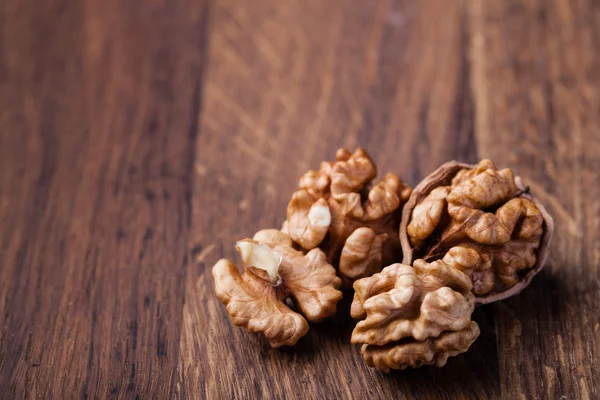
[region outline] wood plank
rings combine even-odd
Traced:
[[[244,1],[222,0],[213,5],[210,17],[211,31],[205,89],[196,154],[196,169],[191,238],[195,261],[187,276],[179,372],[181,398],[493,398],[499,395],[495,330],[491,307],[475,311],[483,333],[469,353],[451,359],[445,369],[427,368],[384,375],[367,367],[360,356],[358,347],[348,343],[354,323],[349,316],[350,294],[339,307],[339,314],[331,321],[312,326],[310,333],[293,349],[271,350],[265,339],[232,325],[213,291],[212,265],[223,256],[237,261],[232,244],[262,228],[279,227],[284,218],[286,205],[301,173],[318,166],[319,161],[332,158],[337,147],[365,146],[379,163],[381,173],[396,171],[412,185],[443,162],[453,158],[471,162],[477,160],[473,139],[472,108],[469,85],[467,14],[461,3],[440,0],[367,2],[355,0],[332,2],[310,0],[281,2],[274,0]]]
[[[600,275],[600,190],[598,175],[600,164],[600,3],[591,1],[540,0],[495,2],[471,0],[469,4],[469,22],[471,32],[472,84],[475,99],[476,141],[480,156],[494,158],[500,166],[511,165],[524,177],[534,193],[546,205],[555,219],[555,236],[548,265],[527,290],[513,300],[494,306],[498,330],[498,353],[500,357],[500,375],[503,393],[505,398],[598,398],[600,360],[600,293],[598,284]]]
[[[0,222],[0,398],[167,398],[174,389],[178,353],[191,209],[190,200],[197,115],[199,109],[204,2],[200,1],[125,1],[9,0],[0,5]]]

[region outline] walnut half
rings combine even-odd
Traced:
[[[400,223],[401,209],[411,193],[411,189],[407,186],[394,174],[387,174],[380,183],[370,186],[376,175],[376,168],[372,160],[362,148],[352,153],[345,149],[339,149],[336,154],[336,162],[323,162],[318,171],[310,171],[302,176],[299,183],[299,190],[294,193],[288,205],[286,222],[283,229],[288,232],[293,240],[306,250],[320,247],[325,252],[330,263],[339,266],[339,273],[346,283],[350,283],[357,279],[368,276],[380,271],[382,267],[401,258],[401,248],[397,232]]]
[[[475,304],[471,281],[465,274],[441,261],[429,263],[422,260],[416,260],[413,267],[400,264],[392,264],[373,276],[357,280],[354,284],[355,294],[351,309],[352,318],[361,319],[357,324],[351,336],[352,343],[362,344],[361,352],[367,364],[383,370],[413,368],[425,365],[444,366],[448,357],[465,352],[479,335],[479,326],[470,320]]]
[[[549,250],[549,244],[553,231],[553,220],[542,205],[525,188],[520,178],[515,177],[511,169],[498,170],[491,160],[482,160],[478,165],[469,165],[453,161],[443,165],[420,183],[413,191],[403,211],[400,235],[403,251],[403,262],[407,265],[420,258],[430,261],[441,259],[449,265],[467,274],[473,280],[473,292],[476,296],[476,302],[483,304],[507,298],[520,292],[544,266]]]
[[[245,274],[240,274],[236,267],[230,261],[223,259],[217,262],[212,271],[218,298],[223,302],[232,321],[236,325],[244,326],[251,332],[261,332],[265,335],[272,347],[279,347],[283,345],[293,346],[309,330],[307,321],[318,322],[335,314],[337,302],[343,297],[339,289],[342,281],[336,276],[336,270],[326,261],[324,253],[319,249],[314,249],[305,254],[293,248],[291,240],[287,234],[273,229],[259,231],[252,239],[246,239],[238,242],[236,247],[241,257],[245,270]],[[291,299],[300,313],[294,311],[286,305],[286,299]]]

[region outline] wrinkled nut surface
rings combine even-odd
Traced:
[[[553,232],[553,221],[542,205],[532,196],[510,169],[498,170],[491,160],[482,160],[478,165],[471,165],[454,162],[446,163],[420,183],[414,190],[403,211],[400,235],[403,251],[403,262],[407,265],[420,258],[429,261],[441,259],[447,264],[465,273],[472,281],[477,303],[487,303],[506,298],[518,293],[529,284],[535,274],[543,268],[549,250],[548,246]]]
[[[471,280],[462,272],[441,261],[429,263],[422,260],[416,260],[413,267],[400,264],[392,264],[373,276],[357,280],[354,284],[355,294],[351,309],[352,318],[361,319],[357,324],[351,336],[352,343],[362,344],[361,352],[368,365],[377,367],[387,372],[391,369],[401,369],[426,365],[444,366],[448,357],[465,352],[479,335],[479,327],[471,319],[475,304]]]
[[[290,237],[304,249],[308,250],[319,247],[326,253],[328,261],[333,265],[339,265],[339,272],[345,281],[350,283],[357,279],[368,276],[381,270],[382,266],[401,259],[401,248],[397,232],[400,223],[401,207],[409,197],[411,191],[395,174],[387,174],[382,181],[371,187],[371,183],[376,175],[376,167],[364,149],[359,149],[352,153],[345,149],[339,149],[336,154],[336,162],[323,162],[318,171],[310,171],[300,178],[298,191],[294,193],[287,209],[287,220],[282,230],[289,232]]]
[[[306,255],[292,247],[292,242],[288,235],[277,230],[271,229],[259,231],[252,239],[246,239],[238,242],[236,247],[241,256],[245,271],[242,275],[231,262],[225,259],[218,261],[212,270],[217,297],[223,302],[234,325],[244,326],[251,332],[260,332],[265,335],[272,347],[279,347],[283,345],[293,345],[308,332],[308,321],[318,322],[335,314],[337,302],[343,297],[340,290],[341,280],[336,275],[335,269],[326,261],[325,255],[319,248],[309,251]],[[292,300],[299,313],[293,310],[285,304],[288,298]]]
[[[418,368],[424,365],[434,365],[437,367],[442,367],[446,364],[449,357],[458,355],[466,351],[479,335],[480,331],[477,323],[471,321],[464,330],[453,332],[446,332],[435,338],[429,338],[421,342],[416,342],[400,343],[394,342],[384,346],[372,346],[364,344],[361,348],[361,353],[367,364],[371,367],[376,367],[388,373],[392,369],[403,370],[407,368]]]

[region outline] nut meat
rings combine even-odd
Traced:
[[[437,367],[443,367],[450,356],[455,356],[466,351],[479,335],[480,332],[477,323],[471,321],[464,330],[456,332],[447,332],[442,334],[436,338],[429,338],[421,342],[398,343],[394,342],[388,345],[379,347],[373,346],[363,345],[361,349],[361,353],[367,364],[372,367],[376,367],[386,372],[392,369],[398,369],[402,370],[408,367],[417,368],[423,365],[434,365]]]
[[[413,267],[400,264],[392,264],[373,276],[357,280],[354,284],[355,294],[351,309],[352,318],[360,319],[352,334],[351,342],[362,344],[361,352],[368,365],[377,367],[387,372],[391,369],[415,368],[424,365],[444,366],[448,357],[465,352],[479,335],[479,327],[471,319],[475,304],[471,281],[465,274],[441,261],[429,263],[422,260],[416,260]]]
[[[414,190],[404,210],[400,233],[404,256],[403,263],[410,264],[419,257],[427,261],[442,259],[445,263],[465,273],[473,282],[473,292],[478,303],[487,303],[509,297],[521,291],[544,265],[553,228],[552,219],[540,203],[532,196],[510,169],[498,170],[492,161],[484,160],[474,166],[453,162],[446,163],[419,184]]]
[[[236,247],[243,261],[245,273],[241,274],[231,262],[225,259],[220,260],[213,268],[216,294],[226,307],[232,321],[236,325],[244,326],[251,332],[261,332],[265,335],[272,347],[279,347],[283,345],[293,345],[308,332],[308,321],[318,322],[335,314],[337,302],[343,297],[339,289],[342,281],[336,275],[335,269],[326,261],[325,254],[318,248],[309,251],[306,255],[292,247],[292,242],[288,235],[277,230],[261,230],[252,239],[246,239],[238,242]],[[293,310],[285,304],[288,298],[292,300],[299,313]]]
[[[339,149],[336,154],[337,161],[322,163],[319,171],[310,171],[300,179],[299,190],[294,193],[287,210],[287,220],[283,229],[304,249],[308,250],[319,247],[325,251],[328,261],[333,265],[339,265],[339,273],[346,282],[350,283],[357,279],[368,276],[381,270],[382,266],[401,259],[401,248],[397,232],[401,215],[401,207],[409,197],[411,190],[394,174],[387,174],[382,181],[371,187],[371,182],[376,175],[376,167],[366,152],[361,148],[352,153],[345,149]]]

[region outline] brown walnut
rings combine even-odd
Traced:
[[[287,234],[273,229],[259,231],[253,238],[239,241],[236,246],[246,271],[242,275],[229,260],[220,259],[212,270],[217,297],[223,302],[234,325],[244,326],[251,332],[261,332],[265,335],[272,347],[279,347],[283,345],[293,345],[308,332],[308,322],[318,322],[335,314],[337,302],[343,297],[339,289],[342,281],[336,275],[336,271],[326,260],[324,253],[317,247],[306,254],[293,248],[291,240]],[[292,310],[286,303],[286,299],[291,299],[299,313]]]
[[[323,162],[318,171],[310,171],[301,177],[298,191],[294,193],[287,209],[287,220],[282,229],[289,233],[290,237],[304,249],[308,250],[319,247],[325,252],[330,263],[339,266],[339,275],[348,283],[379,271],[382,267],[401,258],[401,247],[397,233],[400,221],[402,207],[412,191],[394,174],[388,173],[380,183],[370,186],[376,175],[376,168],[372,160],[363,149],[358,149],[353,153],[341,148],[336,154],[336,162]]]
[[[400,235],[403,251],[403,263],[411,265],[414,260],[422,258],[428,262],[441,259],[449,265],[465,273],[473,282],[473,292],[476,296],[476,302],[483,304],[503,299],[518,293],[530,283],[532,279],[543,267],[549,251],[549,244],[553,231],[553,220],[542,205],[531,195],[520,179],[509,169],[498,170],[491,160],[482,160],[478,165],[469,165],[453,161],[445,164],[421,182],[413,191],[403,211]]]
[[[413,267],[400,264],[392,264],[373,276],[357,280],[354,284],[355,294],[351,309],[352,318],[361,319],[357,324],[351,336],[352,343],[362,344],[361,352],[367,364],[383,370],[413,368],[425,365],[444,366],[448,357],[465,352],[479,335],[479,326],[470,320],[475,304],[471,280],[462,272],[441,261],[427,263],[422,260],[416,260]]]

